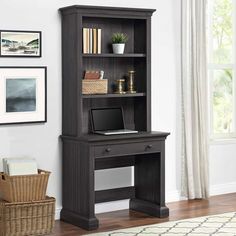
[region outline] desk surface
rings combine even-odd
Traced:
[[[73,137],[65,136],[61,136],[62,139],[68,139],[81,141],[92,142],[106,141],[119,140],[132,139],[151,138],[164,138],[164,139],[171,133],[166,132],[154,131],[150,132],[141,132],[134,134],[127,134],[111,135],[107,135],[91,134],[87,134],[80,137]]]

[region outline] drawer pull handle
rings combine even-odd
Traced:
[[[152,145],[150,144],[146,146],[146,149],[151,149],[152,147]]]
[[[107,148],[104,150],[108,153],[111,152],[111,148]]]

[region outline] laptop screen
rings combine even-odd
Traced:
[[[104,109],[91,109],[91,115],[93,126],[93,131],[98,131],[115,130],[124,129],[124,125],[122,109],[120,108],[106,108]]]

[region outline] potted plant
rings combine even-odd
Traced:
[[[122,54],[124,53],[125,45],[126,41],[127,43],[128,38],[126,34],[122,33],[114,33],[112,36],[112,43],[113,53],[118,54]]]

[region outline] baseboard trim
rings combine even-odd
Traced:
[[[95,205],[95,214],[110,212],[115,211],[129,209],[129,199],[125,200],[122,200],[110,202],[100,203]]]
[[[62,209],[62,207],[57,207],[55,213],[55,218],[56,220],[60,220],[60,213]]]
[[[216,185],[212,185],[210,188],[210,196],[212,196],[224,194],[235,193],[236,191],[236,182],[230,182],[232,183],[220,184]]]
[[[167,203],[174,202],[182,200],[181,196],[180,191],[176,190],[177,191],[171,191],[166,193],[166,201]]]

